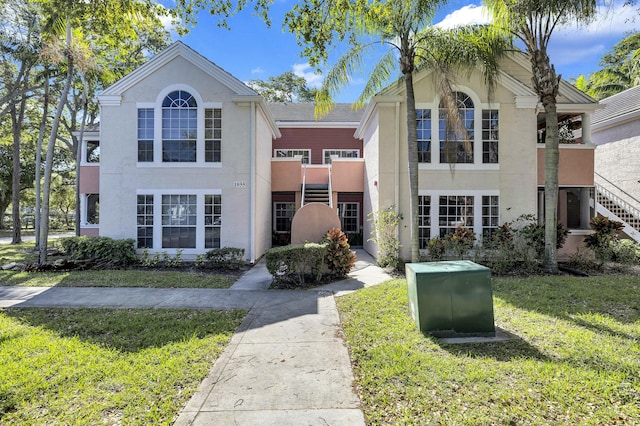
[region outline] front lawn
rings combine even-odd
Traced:
[[[507,342],[453,345],[421,335],[408,313],[406,280],[395,280],[339,298],[338,305],[352,358],[356,383],[367,419],[372,424],[514,425],[583,424],[640,424],[640,277],[620,275],[584,278],[539,276],[521,279],[493,279],[494,304],[496,325],[514,336]]]
[[[0,312],[0,425],[69,424],[97,425],[102,424],[158,425],[171,424],[209,370],[243,319],[245,311],[216,312],[196,310],[98,309],[5,309]]]
[[[210,271],[182,270],[175,270],[157,268],[153,269],[108,269],[64,272],[22,272],[10,270],[0,270],[0,285],[47,287],[53,286],[64,287],[138,287],[161,288],[210,288],[214,289],[231,287],[239,274],[238,270],[223,274],[214,273]],[[37,262],[37,254],[34,250],[34,242],[16,245],[0,244],[0,266],[13,262]]]

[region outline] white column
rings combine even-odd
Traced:
[[[582,122],[582,143],[586,145],[592,145],[591,134],[591,112],[586,112],[581,114]]]
[[[589,223],[591,218],[590,211],[590,188],[586,187],[580,189],[580,229],[589,229]]]

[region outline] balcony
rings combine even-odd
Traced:
[[[594,186],[594,154],[595,146],[583,144],[560,144],[558,180],[560,186]],[[537,183],[541,186],[545,184],[544,173],[544,162],[545,148],[544,144],[538,144],[537,149]]]
[[[364,192],[364,159],[337,158],[332,160],[332,165],[312,165],[302,164],[301,158],[272,158],[271,192],[300,192],[306,168],[306,176],[305,183],[310,184],[328,184],[330,175],[332,192]]]

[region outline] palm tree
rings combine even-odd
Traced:
[[[544,108],[546,132],[545,141],[545,254],[544,267],[546,272],[558,273],[556,242],[557,238],[558,171],[559,155],[559,139],[557,105],[557,98],[561,76],[557,74],[548,55],[548,46],[554,30],[558,25],[571,22],[586,23],[593,19],[596,13],[596,0],[486,0],[486,4],[492,15],[494,24],[497,28],[510,34],[523,42],[531,64],[533,86]]]
[[[463,70],[469,71],[482,64],[482,71],[489,87],[494,85],[498,72],[498,58],[505,52],[508,45],[506,38],[496,37],[484,27],[476,27],[445,30],[430,26],[437,8],[441,2],[425,0],[396,0],[371,2],[359,0],[337,3],[317,1],[297,5],[287,16],[285,21],[291,30],[297,32],[297,36],[310,46],[305,49],[305,54],[313,64],[327,59],[327,49],[332,43],[333,34],[338,34],[338,39],[349,38],[350,48],[336,63],[327,74],[316,98],[318,114],[326,113],[331,108],[333,96],[350,81],[353,74],[361,70],[363,65],[381,44],[388,48],[371,71],[367,84],[355,104],[359,108],[388,83],[393,71],[398,67],[403,78],[405,89],[409,184],[410,188],[411,240],[411,262],[419,262],[418,201],[418,157],[415,102],[413,76],[416,71],[426,68],[431,70],[448,110],[449,120],[454,124],[460,122],[452,84],[452,77]]]

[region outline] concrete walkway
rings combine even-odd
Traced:
[[[263,259],[227,290],[199,289],[0,287],[0,307],[66,306],[113,307],[121,308],[136,307],[214,309],[248,309],[249,313],[203,382],[177,418],[176,425],[335,425],[365,425],[365,420],[360,408],[360,402],[352,387],[353,377],[348,351],[343,341],[340,322],[334,296],[379,283],[392,278],[377,267],[366,252],[357,249],[358,260],[348,279],[309,291],[290,291],[266,290],[271,280]]]

